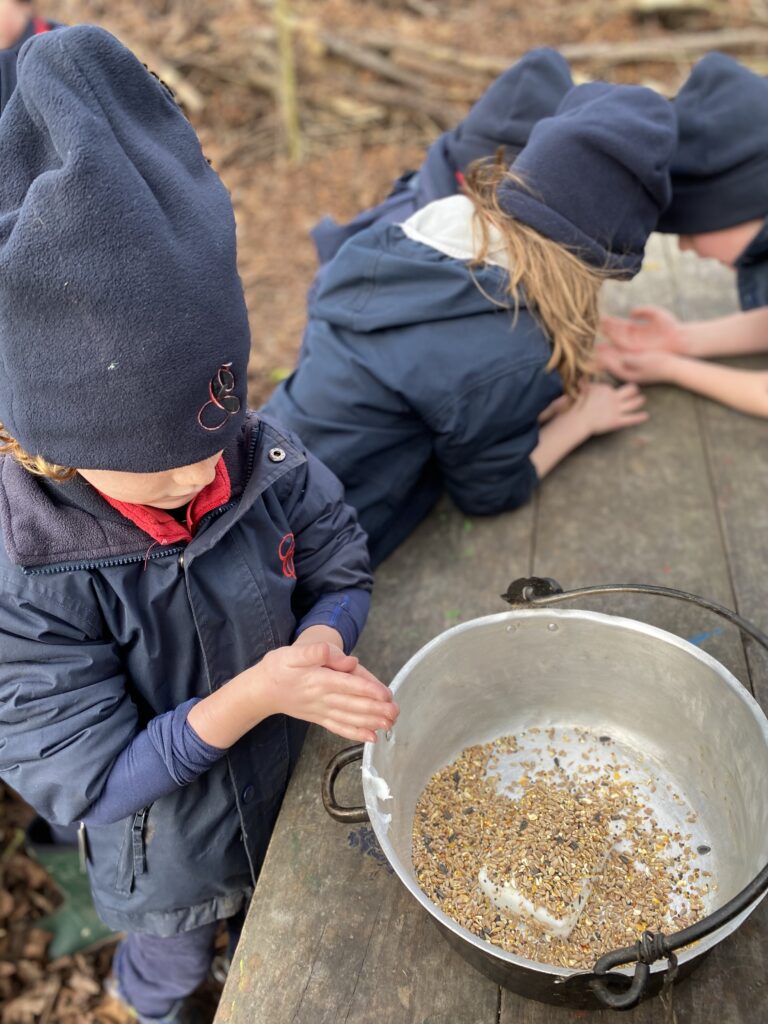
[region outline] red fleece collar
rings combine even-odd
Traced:
[[[124,502],[112,498],[99,491],[104,500],[151,537],[156,542],[163,546],[174,543],[191,541],[200,520],[209,512],[226,503],[231,498],[231,485],[229,475],[222,456],[216,465],[214,479],[188,505],[186,517],[186,525],[175,520],[168,511],[151,506]]]

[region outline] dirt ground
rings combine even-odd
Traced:
[[[272,86],[276,79],[275,35],[271,0],[142,0],[128,5],[86,0],[53,0],[40,12],[68,23],[92,20],[116,33],[173,86],[200,134],[204,149],[230,189],[238,218],[240,264],[252,325],[251,400],[258,403],[291,368],[300,343],[305,313],[305,294],[316,265],[308,230],[326,212],[343,220],[382,198],[401,170],[418,165],[425,148],[445,123],[462,114],[502,66],[533,46],[639,42],[684,37],[691,33],[768,29],[768,4],[755,0],[545,0],[533,4],[496,0],[298,0],[290,3],[296,56],[303,162],[290,163]],[[34,928],[34,920],[57,905],[57,893],[39,867],[22,853],[23,828],[31,813],[7,790],[0,789],[0,1024],[117,1024],[128,1019],[101,991],[112,949],[46,963],[46,935]],[[573,63],[576,76],[648,83],[673,93],[688,70],[693,52],[687,48],[659,59],[617,60],[610,48]]]

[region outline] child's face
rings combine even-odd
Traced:
[[[714,259],[729,267],[733,267],[739,257],[757,235],[763,224],[763,220],[754,220],[712,232],[679,236],[679,247],[681,251],[692,251],[701,257]]]
[[[0,48],[9,48],[14,46],[23,33],[32,12],[32,5],[21,0],[0,0]]]
[[[216,465],[223,453],[219,452],[205,460],[180,468],[154,473],[139,473],[99,470],[79,469],[78,473],[89,483],[102,493],[116,500],[129,503],[150,505],[162,509],[178,508],[187,504],[214,479]]]

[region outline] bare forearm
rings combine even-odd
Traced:
[[[582,417],[573,409],[557,415],[541,429],[538,444],[530,456],[539,478],[543,478],[572,451],[586,441],[591,434]]]
[[[237,676],[192,707],[187,718],[189,724],[204,742],[219,748],[228,748],[265,718],[274,713],[268,701],[266,687],[260,687],[259,675],[250,670]]]
[[[768,351],[768,306],[711,320],[690,322],[680,325],[683,355],[696,358],[743,355]]]
[[[768,418],[768,373],[735,369],[688,358],[671,356],[665,376],[667,381],[748,414]]]

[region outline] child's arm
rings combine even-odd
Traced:
[[[729,406],[739,411],[761,417],[768,417],[768,372],[735,369],[665,352],[621,352],[610,346],[602,346],[600,350],[600,364],[618,379],[644,383],[668,383],[684,388]]]
[[[548,393],[542,388],[540,367],[530,367],[531,380],[520,375],[513,383],[498,376],[470,395],[457,398],[435,441],[435,450],[448,491],[461,510],[470,515],[495,514],[521,505],[529,499],[539,480],[569,453],[593,435],[645,422],[647,414],[641,410],[645,400],[636,387],[617,388],[603,383],[594,383],[585,388],[582,398],[574,404],[559,400],[542,409],[542,399]]]
[[[539,478],[543,478],[567,455],[590,437],[643,423],[648,419],[648,414],[641,409],[646,399],[633,384],[615,388],[608,384],[596,382],[585,387],[578,401],[558,412],[542,426],[538,444],[530,456]]]
[[[706,321],[681,322],[671,313],[657,306],[633,308],[628,319],[610,316],[604,317],[601,322],[602,331],[613,346],[623,351],[663,351],[696,358],[744,355],[768,351],[768,306]]]
[[[18,579],[4,591],[0,618],[0,775],[50,821],[65,823],[82,819],[99,825],[115,821],[190,783],[224,755],[226,746],[264,716],[282,711],[337,728],[352,739],[374,739],[373,729],[388,728],[398,715],[389,690],[335,646],[342,644],[342,632],[327,625],[309,625],[292,647],[282,647],[237,677],[237,684],[226,689],[225,702],[230,714],[235,708],[239,721],[229,731],[198,735],[188,718],[193,709],[211,699],[214,707],[203,707],[202,717],[215,720],[222,705],[221,691],[201,701],[191,700],[153,719],[139,731],[137,709],[130,699],[118,649],[102,638],[99,620],[74,603],[63,618],[60,604],[34,581]]]
[[[320,725],[332,732],[350,739],[376,742],[376,730],[390,728],[396,719],[398,710],[388,689],[359,664],[355,657],[343,654],[338,635],[333,645],[320,638],[334,632],[326,627],[311,627],[292,646],[271,651],[256,665],[242,673],[194,706],[189,713],[188,722],[203,741],[217,747],[229,747],[264,718],[280,713]]]

